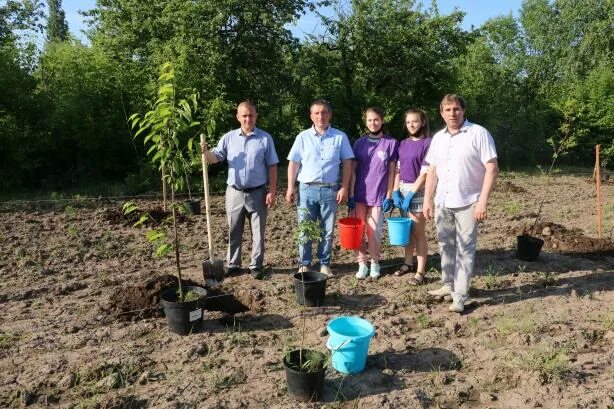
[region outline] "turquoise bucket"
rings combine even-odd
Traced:
[[[375,332],[374,326],[368,321],[356,316],[341,316],[330,321],[327,326],[329,337],[326,344],[327,348],[331,350],[332,362],[332,366],[341,373],[350,374],[361,372],[365,368],[368,353],[369,343]]]
[[[410,238],[410,234],[412,223],[412,219],[405,217],[391,217],[386,219],[388,224],[389,241],[391,246],[406,246],[409,242]]]

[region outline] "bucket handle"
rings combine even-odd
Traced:
[[[331,350],[331,354],[339,350],[347,344],[354,341],[350,338],[349,338],[343,342],[339,345],[335,347],[335,346],[330,345],[330,339],[328,340],[326,344],[327,348]]]

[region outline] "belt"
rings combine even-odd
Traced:
[[[265,187],[265,184],[254,187],[244,188],[240,188],[235,185],[230,185],[230,187],[236,190],[244,193],[248,193],[253,191],[258,190]]]
[[[320,186],[331,187],[336,186],[339,184],[337,183],[316,182],[307,182],[306,185],[313,186]]]

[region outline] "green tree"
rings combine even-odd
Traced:
[[[411,0],[353,0],[348,8],[340,11],[336,17],[322,19],[328,31],[323,37],[314,39],[300,51],[308,53],[307,63],[301,63],[299,74],[306,86],[305,94],[320,95],[329,87],[332,102],[337,108],[335,115],[337,123],[354,136],[362,129],[362,111],[367,105],[376,104],[385,107],[396,134],[400,134],[403,112],[411,106],[436,107],[441,97],[453,87],[453,67],[450,62],[463,52],[471,37],[460,28],[463,13],[455,12],[446,16],[440,14],[435,10],[424,10]]]
[[[68,37],[68,25],[65,18],[65,13],[62,7],[62,0],[47,0],[48,4],[48,11],[49,13],[47,19],[47,37],[48,41],[52,42],[65,41]]]

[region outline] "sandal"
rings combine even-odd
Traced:
[[[395,276],[401,276],[406,274],[412,271],[413,267],[411,264],[403,263],[399,270],[396,271],[392,274]]]
[[[413,277],[411,277],[408,281],[409,285],[415,286],[420,285],[424,282],[424,277],[426,276],[422,273],[417,272]]]

